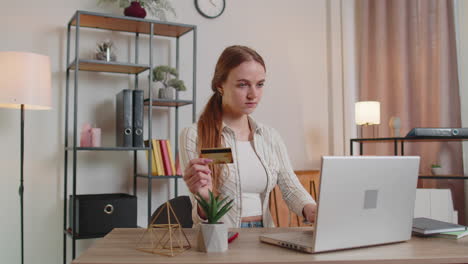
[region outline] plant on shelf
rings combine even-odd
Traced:
[[[170,0],[109,0],[99,0],[98,3],[99,4],[107,3],[118,4],[120,8],[125,8],[124,13],[127,17],[128,16],[143,18],[146,16],[146,10],[155,17],[163,21],[167,21],[167,13],[169,12],[176,16],[175,10],[172,6]]]
[[[441,175],[442,173],[442,168],[440,164],[434,163],[435,164],[431,164],[431,171],[433,175]]]
[[[107,40],[97,43],[97,47],[95,55],[96,60],[115,61],[116,59],[116,57],[113,51],[113,42],[109,40]]]
[[[223,216],[232,208],[233,198],[229,202],[227,197],[221,199],[220,195],[216,196],[209,190],[209,200],[206,199],[198,193],[194,196],[200,207],[206,215],[207,221],[206,223],[202,223],[198,236],[197,243],[199,251],[208,252],[223,252],[227,250],[228,246],[228,233],[227,226],[218,220]]]
[[[174,99],[174,89],[178,91],[185,91],[186,89],[185,85],[183,81],[178,79],[178,73],[176,69],[169,66],[162,65],[157,67],[153,69],[153,76],[152,80],[155,82],[161,82],[164,87],[159,89],[158,97],[162,99]]]

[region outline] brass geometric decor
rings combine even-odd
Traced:
[[[169,256],[174,256],[191,248],[190,242],[185,234],[177,217],[169,202],[166,202],[165,204],[155,216],[145,231],[137,244],[136,249],[144,252]],[[167,224],[154,224],[154,223],[163,210],[167,210],[168,219]],[[171,215],[175,218],[176,223],[171,223]]]

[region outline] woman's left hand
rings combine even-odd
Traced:
[[[318,205],[314,204],[310,203],[311,204],[306,204],[303,209],[303,213],[302,211],[304,217],[308,222],[313,223],[315,222],[315,217],[317,206]]]

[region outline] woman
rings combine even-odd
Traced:
[[[230,227],[273,227],[274,225],[268,206],[270,192],[278,184],[288,207],[298,215],[303,215],[308,221],[313,222],[315,218],[316,203],[301,185],[291,167],[285,146],[278,133],[273,129],[254,121],[250,114],[254,111],[261,99],[263,94],[266,72],[265,64],[262,58],[256,51],[244,46],[232,46],[225,49],[218,60],[212,82],[212,89],[213,93],[197,123],[190,127],[183,130],[180,136],[180,154],[181,164],[184,169],[184,180],[192,194],[199,193],[208,199],[208,190],[221,195],[234,199],[233,207],[221,220]],[[198,158],[201,148],[231,147],[234,163],[230,164],[210,164],[211,160]],[[192,214],[194,224],[201,222],[205,217],[192,195],[191,197],[193,208]]]

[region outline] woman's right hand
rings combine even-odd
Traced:
[[[208,166],[213,160],[202,158],[197,158],[190,160],[185,169],[183,178],[191,193],[195,194],[200,193],[200,195],[206,199],[209,199],[209,191],[212,191],[212,182],[211,171]]]

